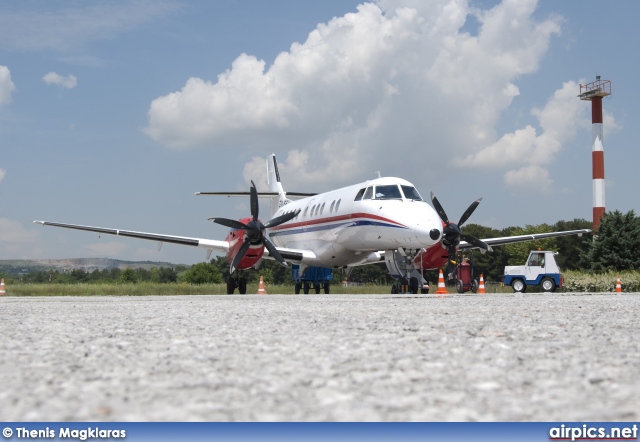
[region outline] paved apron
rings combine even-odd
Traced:
[[[440,299],[432,295],[293,295],[241,296],[0,298],[0,421],[413,421],[501,421],[508,420],[565,421],[640,420],[639,294],[500,295],[453,295]]]

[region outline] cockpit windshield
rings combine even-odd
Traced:
[[[416,201],[422,201],[421,197],[415,188],[416,187],[403,185],[401,187],[406,199],[408,199]]]
[[[375,200],[399,199],[403,199],[399,189],[397,185],[379,185],[375,187]]]

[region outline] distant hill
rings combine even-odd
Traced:
[[[51,259],[29,260],[0,260],[0,271],[8,275],[25,273],[29,273],[33,271],[47,270],[70,271],[76,269],[81,269],[87,272],[107,270],[115,268],[123,269],[128,268],[141,268],[147,270],[156,267],[165,267],[176,268],[176,264],[165,262],[139,261],[124,261],[115,259],[101,258],[77,258],[75,259]]]

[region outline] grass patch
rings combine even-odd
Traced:
[[[6,287],[7,296],[142,296],[209,295],[226,295],[226,284],[212,284],[194,285],[183,283],[169,284],[150,283],[146,282],[133,284],[53,284],[49,283],[37,284],[13,284]],[[340,284],[332,284],[330,288],[330,294],[391,294],[390,286],[384,285],[360,285],[344,286]],[[290,283],[280,285],[267,285],[268,294],[294,294],[294,286]],[[486,293],[512,293],[511,287],[500,287],[500,284],[486,284]],[[247,294],[257,294],[258,283],[248,283]],[[447,290],[452,293],[456,293],[455,288],[447,286]],[[437,287],[432,285],[431,292],[433,293]],[[313,287],[309,294],[315,294]],[[324,295],[324,289],[319,292]]]

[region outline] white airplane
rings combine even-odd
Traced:
[[[431,194],[433,207],[426,202],[411,183],[401,178],[383,177],[320,194],[285,192],[280,181],[275,155],[271,155],[267,162],[269,192],[257,192],[255,184],[251,182],[250,192],[197,192],[196,195],[249,196],[251,216],[238,220],[216,217],[209,220],[231,229],[224,241],[42,221],[33,221],[39,224],[135,238],[168,243],[204,248],[208,250],[207,260],[213,251],[224,253],[230,265],[230,276],[227,283],[227,293],[232,294],[237,287],[240,293],[246,293],[246,281],[241,271],[254,267],[265,257],[274,259],[286,266],[288,262],[299,264],[301,273],[308,266],[345,269],[347,276],[355,266],[385,262],[390,273],[397,279],[390,292],[399,293],[402,287],[408,287],[411,293],[428,292],[427,281],[424,277],[424,270],[441,269],[461,250],[478,248],[483,252],[492,250],[491,246],[538,239],[588,233],[589,229],[522,235],[481,240],[461,233],[460,226],[467,221],[482,199],[475,200],[464,213],[457,224],[450,221],[435,195]],[[259,197],[271,197],[271,219],[265,223],[259,220]],[[295,286],[298,294],[301,287]]]

